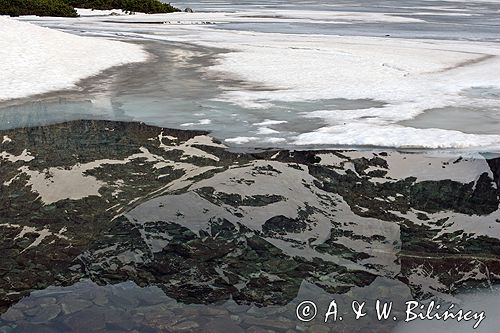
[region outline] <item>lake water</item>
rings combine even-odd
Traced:
[[[500,280],[500,158],[500,83],[497,71],[500,54],[500,2],[489,1],[234,1],[175,1],[174,6],[194,8],[194,14],[101,16],[96,13],[76,19],[23,17],[25,21],[85,36],[100,36],[141,44],[152,55],[148,62],[110,69],[67,90],[0,103],[0,249],[4,255],[0,263],[0,333],[31,332],[115,332],[348,333],[471,332],[473,321],[404,321],[406,301],[430,302],[485,313],[486,318],[476,332],[497,333],[498,323],[498,284]],[[391,316],[381,321],[376,317],[376,301],[394,302]],[[314,301],[318,309],[314,319],[300,317],[303,301]],[[339,308],[338,320],[323,321],[332,299]],[[352,302],[366,302],[366,317],[355,319]]]

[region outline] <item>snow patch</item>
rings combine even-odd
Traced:
[[[0,16],[0,72],[2,76],[0,83],[0,101],[25,97],[74,87],[76,83],[82,79],[95,75],[108,68],[129,63],[145,61],[148,57],[142,46],[98,38],[78,36],[46,28]]]
[[[229,138],[225,140],[225,142],[237,144],[245,144],[254,141],[256,141],[260,138],[255,137],[237,137],[233,138]]]

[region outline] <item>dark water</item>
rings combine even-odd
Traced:
[[[471,307],[463,293],[492,293],[500,275],[500,213],[498,209],[499,159],[486,159],[480,156],[436,156],[395,152],[313,151],[271,151],[251,154],[230,152],[203,132],[169,130],[137,123],[93,120],[1,131],[0,216],[0,247],[4,255],[0,265],[0,331],[5,332],[392,332],[397,326],[405,332],[405,301],[412,300],[423,302],[434,299],[443,304],[485,312],[490,329],[497,317],[493,305],[485,308],[480,301]],[[298,319],[296,309],[304,301],[315,301],[318,316],[307,322]],[[374,309],[377,299],[395,303],[389,320],[378,320]],[[342,320],[323,322],[330,301],[335,300]],[[366,302],[367,317],[356,320],[351,308],[352,301]],[[456,323],[454,327],[467,331],[473,322]]]

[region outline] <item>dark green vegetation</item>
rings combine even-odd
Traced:
[[[0,0],[0,15],[20,16],[25,15],[50,16],[73,17],[79,16],[73,7],[97,9],[99,10],[120,9],[130,12],[142,12],[150,14],[155,13],[168,13],[180,10],[168,4],[163,3],[158,0]]]
[[[65,0],[0,0],[0,15],[20,16],[23,15],[51,16],[72,17],[78,16],[74,8]]]
[[[179,11],[180,10],[168,4],[163,3],[158,0],[69,0],[69,2],[73,7],[97,9],[101,10],[120,9],[131,12],[141,12],[150,14],[155,13],[166,13]]]

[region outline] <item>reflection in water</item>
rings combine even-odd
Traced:
[[[457,293],[495,286],[500,275],[499,159],[476,156],[436,156],[403,152],[307,151],[276,150],[250,154],[232,152],[204,132],[172,130],[136,123],[104,121],[75,121],[61,124],[0,131],[0,162],[0,248],[5,256],[0,263],[0,306],[2,331],[112,331],[287,332],[388,332],[399,323],[393,320],[378,322],[373,315],[355,323],[351,313],[333,326],[324,324],[320,318],[305,324],[295,319],[295,305],[312,298],[323,312],[333,297],[344,310],[354,298],[373,304],[376,297],[402,304],[407,299],[454,301]],[[394,315],[401,321],[404,307],[395,305]]]
[[[500,318],[498,315],[498,309],[500,309],[500,290],[496,288],[492,290],[482,291],[458,295],[460,307],[466,309],[475,309],[481,311],[485,311],[486,317],[485,321],[481,323],[482,324],[473,331],[479,333],[492,333],[497,332],[500,324]],[[407,324],[401,324],[395,329],[394,333],[416,333],[423,332],[434,333],[449,332],[464,333],[472,331],[470,325],[459,323],[453,320],[446,321],[419,321],[415,323]]]
[[[83,327],[89,332],[104,331],[165,332],[286,332],[298,331],[327,332],[331,329],[339,331],[351,331],[355,323],[353,316],[345,314],[342,321],[324,323],[324,315],[332,299],[336,300],[339,308],[350,309],[351,298],[362,299],[374,304],[380,289],[389,290],[387,296],[396,301],[400,308],[404,297],[410,297],[408,288],[404,284],[391,282],[384,279],[377,279],[372,285],[362,288],[355,288],[349,296],[339,294],[333,295],[304,281],[296,298],[288,304],[280,306],[272,305],[261,307],[245,304],[239,304],[232,300],[204,305],[181,303],[165,295],[163,291],[157,287],[140,287],[131,281],[114,285],[99,286],[90,281],[81,281],[70,287],[50,287],[42,291],[37,291],[10,308],[2,317],[8,321],[16,323],[14,332],[31,332],[35,331],[66,332],[80,331]],[[310,322],[299,322],[296,316],[296,307],[304,299],[314,299],[318,308],[318,319]],[[361,332],[369,328],[373,329],[377,322],[373,314],[358,324]],[[383,329],[387,330],[396,324],[391,323]]]

